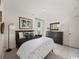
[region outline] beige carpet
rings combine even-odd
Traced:
[[[51,53],[51,52],[44,58],[47,59],[65,59],[59,56],[54,53]]]
[[[11,49],[13,50],[9,52],[5,52],[4,59],[18,59],[20,58],[16,55],[17,49]],[[49,53],[46,57],[45,59],[64,59],[62,57],[58,56],[57,55],[53,53]]]
[[[71,48],[72,47],[63,46],[56,44],[54,46],[54,52],[53,53],[49,53],[46,57],[45,59],[64,59],[62,58],[68,59],[72,59],[76,58],[74,59],[79,59],[79,49]],[[10,52],[5,52],[4,59],[19,59],[17,55],[16,56],[17,49],[14,49]]]
[[[16,53],[17,51],[17,49],[11,49],[13,50],[9,52],[5,52],[4,57],[4,59],[19,59],[19,58]]]

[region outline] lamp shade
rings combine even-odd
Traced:
[[[12,30],[15,30],[15,25],[13,24],[9,24],[9,28]]]

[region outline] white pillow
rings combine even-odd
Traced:
[[[19,32],[19,39],[20,39],[24,37],[23,32]]]

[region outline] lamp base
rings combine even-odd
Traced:
[[[9,49],[6,50],[6,52],[9,52],[13,50],[9,48]]]

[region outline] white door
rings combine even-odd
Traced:
[[[61,20],[60,23],[59,31],[62,31],[63,33],[63,45],[69,45],[69,41],[70,37],[69,34],[70,36],[69,30],[70,32],[69,27],[69,20],[65,19],[63,20]]]
[[[69,41],[70,41],[69,45],[73,47],[79,48],[79,20],[75,19],[76,20],[72,20],[70,24],[70,31],[71,35],[70,33],[70,37]]]

